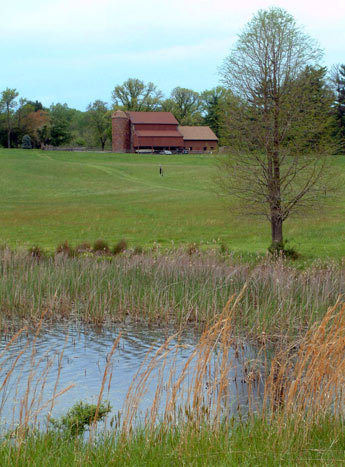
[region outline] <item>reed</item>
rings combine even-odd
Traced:
[[[187,324],[194,324],[203,328],[219,316],[229,296],[238,293],[247,284],[243,298],[236,310],[233,325],[237,334],[241,333],[259,339],[280,340],[284,337],[290,338],[302,334],[315,322],[322,318],[330,305],[345,293],[345,264],[332,262],[322,264],[317,261],[302,271],[283,261],[272,261],[268,258],[260,259],[256,264],[236,263],[231,256],[224,258],[214,251],[189,255],[184,250],[158,254],[153,251],[136,256],[129,252],[113,257],[70,257],[63,255],[36,258],[23,253],[2,249],[0,253],[0,308],[1,314],[0,325],[3,330],[9,329],[15,323],[25,324],[31,321],[37,324],[43,311],[47,320],[69,319],[98,324],[127,319],[174,324],[181,327]]]
[[[255,367],[252,362],[244,362],[243,373],[246,377],[249,405],[247,412],[231,410],[230,402],[237,396],[231,393],[230,374],[234,364],[233,355],[240,351],[241,343],[234,335],[238,310],[246,299],[249,285],[245,285],[239,293],[231,297],[222,311],[202,334],[194,350],[181,369],[176,367],[174,358],[180,344],[173,344],[175,335],[169,337],[158,350],[150,349],[130,387],[122,414],[122,421],[116,425],[113,433],[106,433],[86,444],[82,439],[70,440],[53,431],[44,433],[27,430],[24,438],[15,433],[13,438],[21,442],[14,443],[4,440],[0,446],[0,465],[43,465],[48,460],[53,465],[166,465],[180,463],[195,465],[237,465],[243,463],[254,465],[331,465],[343,460],[345,445],[344,409],[345,357],[345,303],[338,301],[328,309],[321,320],[315,323],[299,337],[284,348],[278,346],[271,351],[268,341],[262,340]],[[138,412],[139,404],[153,380],[157,381],[155,395],[150,408],[141,419]],[[120,338],[113,342],[100,388],[100,402],[110,371],[110,360]],[[262,400],[255,399],[255,385],[262,383]],[[168,359],[172,364],[166,373]],[[5,352],[10,350],[10,342]]]

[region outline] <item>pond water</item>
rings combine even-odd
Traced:
[[[28,423],[42,424],[50,411],[55,418],[66,413],[68,409],[78,401],[97,403],[103,380],[104,384],[102,399],[110,402],[113,414],[121,413],[132,381],[139,370],[139,376],[143,374],[150,361],[150,357],[161,347],[169,336],[174,334],[174,330],[164,329],[133,324],[127,324],[99,330],[69,323],[68,325],[58,325],[42,328],[38,335],[34,333],[23,333],[11,343],[10,339],[14,336],[2,335],[0,342],[0,410],[1,430],[7,430],[27,419]],[[151,408],[155,395],[157,384],[161,385],[164,394],[164,382],[169,380],[169,375],[173,374],[176,381],[192,354],[200,336],[191,330],[186,330],[173,338],[157,360],[147,381],[146,388],[138,402],[138,418]],[[242,344],[231,347],[228,357],[232,362],[228,380],[231,413],[240,410],[243,414],[248,409],[248,362],[255,361],[256,351],[251,346]],[[254,399],[260,400],[263,389],[263,382],[258,380],[254,388]],[[202,383],[206,391],[209,384],[207,378],[213,380],[211,364],[208,375]],[[120,340],[111,357],[109,357],[113,344],[121,332]],[[54,400],[50,401],[57,393],[72,385],[73,386]],[[193,360],[187,370],[191,373],[195,367]],[[183,406],[184,396],[182,390],[179,402]],[[159,411],[164,409],[164,395],[163,395]],[[189,374],[184,383],[188,386]],[[107,378],[103,378],[107,367]]]

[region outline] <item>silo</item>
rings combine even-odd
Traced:
[[[121,110],[117,110],[112,116],[112,151],[121,153],[125,152],[129,152],[130,148],[130,126],[129,119],[125,112]]]

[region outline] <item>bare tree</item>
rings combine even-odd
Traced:
[[[322,181],[331,147],[327,132],[328,118],[332,96],[324,81],[326,70],[317,65],[322,54],[311,38],[302,32],[291,15],[281,8],[271,8],[257,13],[244,29],[231,53],[225,60],[221,69],[222,81],[234,95],[226,115],[226,122],[229,132],[229,142],[233,148],[230,155],[222,163],[219,181],[224,190],[242,200],[247,212],[263,215],[270,221],[273,247],[279,248],[283,247],[283,222],[299,207],[310,205],[325,189]]]

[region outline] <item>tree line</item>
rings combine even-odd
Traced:
[[[200,93],[190,89],[179,87],[174,88],[167,99],[153,82],[146,83],[136,78],[130,78],[120,85],[115,86],[112,93],[112,101],[110,105],[100,99],[89,104],[85,112],[70,107],[65,103],[52,104],[49,108],[43,106],[41,102],[28,100],[19,96],[18,90],[8,88],[1,92],[0,107],[0,145],[4,147],[20,147],[24,144],[37,148],[47,145],[58,146],[73,146],[96,147],[103,150],[111,147],[111,115],[114,110],[119,109],[131,111],[171,111],[181,125],[208,125],[218,137],[221,145],[231,146],[238,137],[238,129],[234,123],[234,115],[243,111],[246,105],[245,100],[236,96],[229,80],[229,71],[225,61],[221,71],[223,84]],[[329,94],[328,110],[329,133],[338,143],[337,153],[345,153],[345,63],[333,67],[330,72],[324,67],[306,68],[305,73],[308,77],[310,92],[324,92]],[[23,143],[24,136],[29,137]]]
[[[133,111],[167,111],[172,112],[181,125],[209,125],[217,135],[221,137],[221,107],[227,100],[229,93],[225,87],[221,86],[199,93],[189,89],[177,87],[172,91],[169,97],[165,99],[162,92],[151,82],[147,83],[135,78],[130,78],[122,84],[115,86],[112,95],[112,101],[111,105],[101,100],[97,100],[89,104],[85,112],[70,107],[65,103],[53,104],[48,108],[38,101],[33,101],[20,97],[17,90],[8,88],[1,92],[0,107],[0,145],[9,148],[31,147],[40,148],[47,145],[58,146],[73,146],[96,147],[103,150],[111,147],[111,114],[118,109]]]

